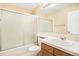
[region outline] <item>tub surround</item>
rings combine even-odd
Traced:
[[[78,45],[79,47],[79,42],[72,40],[67,40],[69,39],[63,40],[61,40],[60,36],[59,36],[55,34],[52,36],[53,35],[48,35],[44,33],[42,34],[38,34],[38,37],[44,37],[44,39],[39,38],[41,39],[39,39],[40,43],[42,43],[46,44],[50,46],[58,49],[65,52],[75,56],[79,56],[79,50]]]

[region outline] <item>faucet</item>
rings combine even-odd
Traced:
[[[61,40],[66,40],[66,37],[60,37]]]

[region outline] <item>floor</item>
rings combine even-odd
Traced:
[[[32,45],[28,45],[30,46],[26,48],[26,46],[24,46],[12,49],[0,52],[0,56],[37,56],[40,50],[33,52],[29,51],[28,48],[34,44],[30,44]]]
[[[38,55],[39,51],[33,52],[28,52],[30,51],[19,54],[15,55],[18,56],[40,56]]]
[[[32,52],[28,51],[24,51],[26,52],[23,52],[19,53],[21,52],[14,54],[11,53],[7,54],[5,53],[4,55],[4,53],[0,55],[1,56],[37,56],[39,52],[39,51]],[[13,53],[14,53],[14,52],[13,51]]]

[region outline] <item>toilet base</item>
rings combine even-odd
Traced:
[[[32,54],[33,55],[37,55],[40,51],[41,50],[39,46],[35,45],[34,45],[30,47],[29,46],[28,52]]]

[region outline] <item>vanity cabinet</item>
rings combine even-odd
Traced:
[[[44,43],[41,43],[41,50],[42,56],[73,56],[70,54],[65,52],[53,47],[48,45]]]
[[[58,49],[54,48],[54,56],[73,56],[70,54],[65,52]]]
[[[50,46],[43,43],[42,43],[41,47],[42,46],[41,50],[42,54],[42,56],[52,56],[53,54],[53,48]]]

